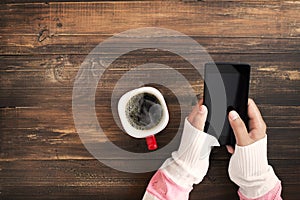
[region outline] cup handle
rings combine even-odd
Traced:
[[[148,150],[156,150],[158,148],[155,136],[153,135],[148,136],[146,137],[146,141],[148,148]]]

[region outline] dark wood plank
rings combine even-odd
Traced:
[[[134,199],[138,200],[142,199],[145,190],[145,186],[123,187],[125,186],[116,186],[101,187],[97,186],[34,186],[36,187],[28,186],[8,186],[2,187],[2,193],[1,197],[7,200],[28,199],[63,199],[80,199],[78,200],[87,199],[116,200],[115,194],[120,194],[124,200],[130,200]],[[194,187],[194,189],[190,195],[190,200],[195,200],[226,199],[237,200],[238,198],[236,193],[237,189],[231,185],[215,185],[212,187],[209,185],[199,185]],[[284,191],[282,195],[284,199],[294,200],[298,200],[299,192],[299,188],[297,184],[288,184],[283,186],[283,191]]]
[[[88,2],[93,2],[97,0],[82,1],[66,0],[50,0],[46,2],[42,0],[3,0],[2,3],[5,4],[19,4],[21,3],[26,4],[41,3],[45,3],[45,4],[53,2],[70,2],[74,3],[81,2],[87,3]],[[104,1],[107,2],[119,2],[117,1],[126,2],[133,2],[138,0],[135,0],[98,0],[98,2]],[[180,1],[188,3],[196,3],[199,1],[206,1],[204,0],[168,0],[171,1],[178,2]],[[264,3],[271,2],[278,2],[278,0],[248,0],[248,2],[266,2]],[[210,0],[210,2],[229,2],[232,0]],[[159,0],[147,0],[148,2],[155,1],[161,1]],[[237,2],[242,2],[245,0],[237,0]],[[295,4],[295,2],[290,2],[291,4]]]
[[[19,95],[25,97],[27,93],[21,89],[27,89],[30,95],[35,95],[30,92],[40,88],[63,89],[69,88],[68,94],[70,94],[74,78],[85,56],[72,55],[54,56],[44,55],[40,57],[24,56],[17,57],[13,56],[5,56],[0,60],[1,68],[0,73],[3,78],[0,79],[3,91],[1,96],[5,98],[6,95]],[[281,104],[283,96],[286,100],[284,105],[299,105],[299,97],[300,77],[299,69],[296,66],[300,63],[300,58],[299,54],[278,54],[274,56],[271,54],[236,54],[216,55],[212,54],[215,61],[232,61],[237,60],[241,62],[246,62],[252,64],[250,91],[250,95],[254,98],[260,97],[260,102]],[[185,76],[198,94],[202,94],[202,90],[203,84],[201,76],[195,72],[191,65],[181,58],[163,53],[155,53],[148,50],[146,58],[144,52],[138,52],[134,54],[123,57],[115,64],[108,68],[106,73],[108,78],[101,81],[106,85],[104,89],[111,90],[119,78],[132,67],[135,67],[148,61],[158,63],[165,64],[177,70]],[[16,106],[21,106],[22,99],[15,103]],[[18,99],[18,96],[9,96],[13,99]],[[24,102],[35,104],[38,102],[26,101]],[[13,88],[15,92],[4,91],[9,90]],[[4,100],[3,105],[10,102]],[[264,88],[271,88],[274,90],[267,90]],[[43,97],[37,101],[43,101]],[[44,89],[41,94],[46,92]],[[272,96],[277,98],[268,98]],[[128,63],[128,60],[133,62]]]
[[[81,34],[73,35],[56,35],[41,42],[38,41],[38,35],[14,35],[8,34],[2,36],[0,45],[1,45],[0,53],[3,55],[34,55],[49,54],[58,56],[66,54],[86,55],[101,42],[111,37],[112,35],[89,34],[79,35]],[[195,36],[190,36],[195,40],[205,48],[206,48],[208,52],[212,54],[229,53],[241,54],[246,53],[265,53],[276,54],[280,53],[287,54],[299,53],[299,48],[300,38],[280,38],[250,37],[233,37]],[[180,42],[179,36],[175,41]],[[178,46],[180,46],[179,42]]]
[[[133,174],[115,171],[105,166],[96,160],[82,161],[69,160],[67,161],[18,161],[0,162],[1,166],[0,176],[1,184],[1,197],[9,199],[13,193],[16,198],[28,199],[33,198],[53,199],[54,197],[58,198],[62,197],[67,199],[74,196],[75,199],[80,198],[91,198],[112,199],[116,199],[114,192],[118,191],[120,196],[124,196],[124,199],[140,199],[153,173]],[[212,161],[208,174],[200,185],[196,186],[191,195],[191,199],[208,199],[225,197],[231,199],[237,199],[236,188],[233,183],[228,179],[227,170],[228,161]],[[294,169],[299,165],[299,160],[292,161],[286,166],[286,161],[274,160],[271,163],[274,167],[278,175],[284,184],[283,187],[288,189],[283,191],[283,196],[289,199],[295,199],[294,197],[299,195],[299,191],[294,189],[298,181],[299,176]],[[32,188],[36,188],[36,192],[29,188],[29,184]],[[28,191],[23,189],[30,189]],[[73,194],[80,194],[78,196]],[[121,159],[119,162],[122,163]]]
[[[298,37],[300,33],[298,21],[299,4],[295,1],[270,2],[266,3],[257,1],[253,2],[234,2],[230,1],[226,2],[203,2],[189,3],[173,1],[139,1],[135,2],[118,2],[114,3],[110,2],[85,3],[67,3],[15,4],[8,4],[1,6],[2,23],[0,25],[1,34],[11,34],[11,27],[13,27],[13,34],[17,34],[21,35],[28,34],[40,35],[39,41],[43,41],[48,38],[61,34],[113,34],[133,28],[149,26],[162,27],[174,29],[189,35],[224,36],[236,37],[240,36],[257,37]],[[73,18],[76,17],[76,24]]]
[[[97,199],[112,200],[119,199],[114,197],[115,193],[122,195],[122,199],[126,200],[130,200],[135,199],[137,200],[142,198],[145,186],[136,186],[131,188],[120,186],[115,187],[113,186],[106,187],[88,186],[82,186],[78,187],[70,186],[35,186],[34,188],[30,186],[15,186],[11,187],[9,186],[7,187],[3,187],[2,193],[2,197],[7,200],[14,199],[12,200],[19,199],[56,199],[60,198],[67,199]],[[234,193],[238,190],[230,185],[214,185],[213,187],[205,185],[200,185],[195,187],[190,196],[190,200],[202,199],[200,200],[219,199],[238,199],[237,194]],[[283,196],[284,199],[294,200],[298,200],[297,194],[299,196],[298,188],[298,184],[291,184],[282,186],[284,191]],[[11,196],[12,192],[14,194],[13,199]],[[221,191],[223,192],[216,192]]]

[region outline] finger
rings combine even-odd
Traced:
[[[234,152],[234,150],[232,146],[226,145],[227,151],[231,154],[235,153]]]
[[[205,130],[204,129],[205,123],[207,116],[207,112],[208,112],[206,107],[205,105],[201,105],[199,108],[197,105],[197,111],[193,117],[194,118],[188,118],[189,122],[196,128],[201,131]]]
[[[240,117],[239,116],[237,112],[233,110],[229,112],[229,121],[235,135],[236,141],[239,146],[245,146],[250,144],[253,143],[252,140],[249,135],[246,127],[244,123]]]
[[[248,102],[248,109],[249,125],[249,129],[251,133],[253,133],[255,138],[262,138],[265,136],[266,130],[266,125],[258,108],[255,103],[252,99],[249,99]]]
[[[203,98],[202,98],[198,101],[198,105],[201,106],[203,103]]]
[[[190,114],[189,113],[188,119],[190,122],[193,121],[193,120],[195,116],[199,110],[200,107],[203,103],[203,99],[200,99],[198,102],[198,104],[194,106],[194,107]]]
[[[251,120],[255,123],[259,123],[264,122],[264,121],[259,110],[257,106],[253,100],[249,98],[248,101],[248,114],[249,120]]]

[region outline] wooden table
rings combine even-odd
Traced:
[[[252,64],[250,95],[257,103],[268,126],[268,157],[283,185],[283,199],[296,200],[300,198],[299,183],[300,81],[300,2],[278,0],[262,1],[258,0],[244,1],[215,0],[199,1],[110,1],[88,2],[26,0],[4,0],[1,4],[0,35],[1,39],[0,60],[1,65],[0,112],[0,199],[141,199],[147,184],[154,172],[136,174],[117,171],[106,166],[94,158],[84,147],[75,128],[72,113],[72,90],[75,75],[87,54],[99,43],[117,33],[130,29],[144,27],[161,27],[176,30],[190,36],[205,47],[215,61],[244,62]],[[186,77],[199,96],[203,94],[203,80],[194,74],[191,65],[178,56],[167,52],[150,49],[133,52],[112,65],[99,85],[96,96],[96,107],[97,115],[102,117],[102,124],[109,139],[122,148],[136,152],[147,152],[144,140],[131,139],[114,126],[109,107],[110,95],[114,85],[125,71],[134,66],[151,61],[168,65],[176,69]],[[203,182],[192,191],[190,199],[237,199],[236,186],[228,179],[227,170],[229,155],[224,148],[215,148],[212,153],[209,172]],[[163,146],[171,140],[178,128],[179,121],[177,100],[167,88],[160,88],[169,94],[167,99],[172,113],[172,120],[164,133],[158,136],[159,146]],[[125,161],[120,158],[120,164]]]

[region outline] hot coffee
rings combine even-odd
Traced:
[[[154,95],[149,93],[141,93],[132,97],[128,102],[125,109],[126,116],[128,120],[131,125],[132,126],[139,130],[148,130],[158,125],[161,120],[163,115],[163,111],[161,103],[158,98]]]

